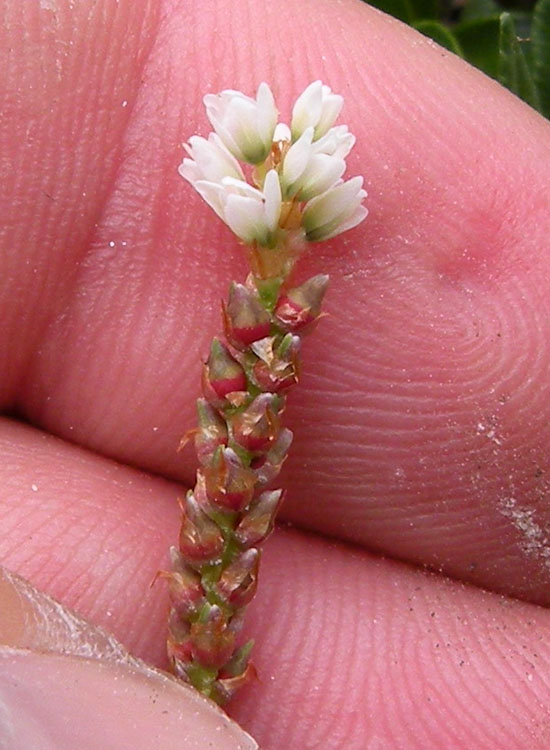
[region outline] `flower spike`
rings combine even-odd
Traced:
[[[288,389],[299,381],[302,337],[316,326],[328,283],[327,275],[318,274],[296,286],[291,284],[291,273],[308,243],[331,238],[359,224],[367,214],[362,176],[344,181],[345,161],[356,140],[345,125],[334,125],[344,101],[321,81],[314,81],[294,102],[290,126],[277,121],[278,111],[269,85],[261,83],[254,98],[232,89],[205,96],[206,112],[214,130],[207,138],[191,136],[179,171],[247,248],[250,271],[244,283],[232,282],[227,302],[222,305],[224,338],[214,338],[202,374],[203,397],[197,401],[198,425],[181,443],[193,435],[199,465],[195,486],[180,503],[182,514],[178,548],[171,551],[172,571],[159,574],[168,582],[171,607],[167,648],[174,673],[220,704],[226,703],[237,690],[254,679],[255,669],[249,660],[253,642],[238,644],[245,609],[256,591],[261,554],[258,545],[271,533],[284,491],[270,487],[286,459],[293,435],[282,423]]]

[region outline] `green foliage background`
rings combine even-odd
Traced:
[[[405,22],[497,80],[545,116],[550,119],[550,0],[464,0],[368,0],[369,4]]]

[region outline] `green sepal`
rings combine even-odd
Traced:
[[[277,302],[283,281],[283,277],[277,277],[262,279],[254,276],[254,282],[258,291],[259,297],[266,310],[273,312]]]
[[[254,644],[254,640],[251,639],[236,650],[230,660],[223,666],[223,673],[231,677],[237,676],[243,673],[249,661]]]
[[[205,667],[196,662],[192,662],[186,666],[186,674],[192,686],[204,695],[210,697],[219,670]]]

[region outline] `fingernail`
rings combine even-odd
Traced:
[[[220,750],[253,750],[258,747],[254,740],[213,703],[170,676],[129,655],[109,633],[90,624],[32,586],[22,578],[0,567],[0,713],[0,737],[6,750],[23,750],[33,747],[92,750],[98,747],[144,749],[158,747],[191,750],[215,747]]]

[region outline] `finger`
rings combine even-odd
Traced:
[[[256,638],[255,658],[260,678],[230,709],[265,750],[307,746],[344,747],[356,750],[371,747],[444,748],[546,748],[548,743],[547,705],[550,698],[550,612],[536,606],[513,601],[387,560],[377,560],[362,550],[279,528],[265,549],[258,597],[251,606],[243,639]],[[121,637],[122,642],[138,655],[159,660],[159,645],[164,639],[167,597],[162,587],[147,588],[143,581],[151,578],[175,531],[161,484],[133,470],[113,466],[105,459],[82,457],[82,451],[51,438],[40,441],[46,459],[41,463],[38,448],[30,453],[39,490],[32,492],[32,478],[17,466],[8,489],[2,480],[2,526],[8,529],[13,547],[1,551],[6,563],[15,565],[21,548],[27,553],[17,566],[34,581]],[[31,519],[43,508],[41,534]],[[157,495],[144,501],[154,487]]]
[[[548,125],[498,86],[403,27],[358,4],[318,7],[258,4],[225,10],[214,2],[209,6],[172,8],[159,24],[125,139],[115,183],[103,211],[66,313],[47,329],[20,397],[21,408],[34,420],[60,434],[114,456],[191,480],[190,463],[180,472],[174,450],[184,425],[192,424],[192,400],[197,391],[196,361],[219,324],[216,311],[225,280],[244,271],[227,229],[212,224],[208,209],[184,191],[175,172],[179,140],[206,124],[199,114],[201,93],[228,85],[250,89],[261,77],[272,81],[284,110],[305,81],[320,76],[347,96],[346,120],[359,139],[351,170],[368,174],[371,217],[355,234],[313,254],[303,269],[330,270],[334,279],[328,310],[334,314],[308,346],[307,359],[316,373],[306,378],[288,417],[298,436],[286,479],[291,490],[286,512],[293,521],[374,547],[501,591],[547,602],[550,572],[545,532],[550,400],[546,393],[549,262],[541,250],[548,227]],[[219,75],[203,62],[190,83],[197,55],[212,48],[228,62]],[[282,57],[304,72],[298,84],[276,63]],[[227,33],[220,38],[204,19],[217,16]],[[271,29],[285,27],[285,33],[275,40]],[[151,132],[164,135],[151,149]],[[262,56],[252,59],[261,38]],[[313,36],[309,15],[318,17]]]
[[[17,3],[1,0],[0,58],[4,72],[0,86],[3,116],[0,125],[3,158],[0,185],[0,206],[2,227],[0,304],[2,311],[0,405],[10,407],[16,405],[23,374],[51,321],[66,310],[74,293],[80,264],[88,249],[101,206],[110,192],[120,161],[121,144],[140,83],[140,75],[157,25],[158,5],[142,2],[140,12],[135,14],[135,3],[111,1],[99,4],[86,0],[77,4],[64,0],[54,4]]]
[[[177,542],[178,514],[176,499],[179,489],[172,484],[106,460],[52,437],[15,423],[0,420],[0,442],[4,461],[0,471],[0,515],[2,531],[0,538],[0,560],[8,567],[21,573],[41,589],[100,624],[104,624],[130,651],[165,666],[164,623],[167,613],[165,591],[161,585],[152,585],[159,571],[168,567],[168,547]]]
[[[99,630],[37,591],[21,578],[0,570],[0,693],[2,700],[0,719],[0,734],[4,750],[23,750],[28,748],[83,749],[99,747],[149,749],[160,744],[164,748],[202,749],[210,743],[221,749],[256,748],[256,744],[211,702],[204,699],[195,691],[131,657],[104,631]]]

